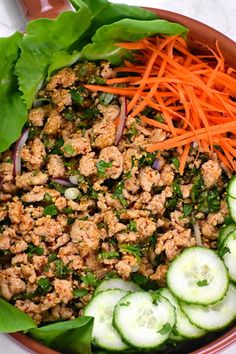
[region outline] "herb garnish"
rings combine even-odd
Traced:
[[[56,206],[54,205],[56,204],[51,204],[47,206],[44,209],[43,215],[46,216],[48,215],[53,217],[58,215],[58,210]]]
[[[204,280],[199,280],[197,283],[198,286],[201,287],[209,285],[209,283],[207,279],[202,279]]]
[[[105,177],[106,175],[106,169],[112,167],[112,162],[106,162],[102,160],[100,160],[100,161],[96,163],[96,165],[99,177]]]

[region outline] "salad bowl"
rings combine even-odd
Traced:
[[[204,53],[210,49],[216,49],[216,43],[220,48],[223,55],[227,63],[232,67],[236,68],[236,43],[217,31],[195,20],[178,14],[167,11],[155,9],[148,9],[156,13],[161,18],[169,21],[179,23],[187,27],[189,30],[187,41],[189,46],[193,52],[199,53]],[[159,353],[178,353],[185,354],[183,353],[202,354],[212,354],[219,353],[226,348],[231,345],[236,341],[236,327],[232,327],[224,333],[212,334],[203,339],[193,341],[176,347],[176,350],[169,351],[169,349]],[[31,338],[21,333],[11,334],[12,341],[13,340],[31,352],[41,354],[56,354],[58,352],[45,346]]]

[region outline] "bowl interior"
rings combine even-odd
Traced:
[[[190,18],[174,13],[167,11],[155,9],[149,9],[157,14],[160,18],[168,20],[173,22],[177,22],[182,24],[189,28],[189,31],[187,39],[189,46],[193,52],[206,52],[208,47],[209,47],[216,51],[216,43],[217,43],[228,65],[234,67],[236,70],[236,43],[216,30],[204,24]],[[211,334],[202,339],[197,340],[177,345],[175,349],[165,348],[163,352],[158,351],[158,353],[167,354],[185,354],[189,353],[196,354],[211,354],[218,353],[228,346],[236,342],[236,326],[234,326],[223,333],[223,332]],[[28,337],[19,333],[11,335],[12,339],[19,343],[33,353],[46,354],[57,354],[58,352],[48,348]]]

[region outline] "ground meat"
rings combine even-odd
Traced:
[[[48,135],[56,135],[59,131],[60,127],[62,123],[62,118],[60,114],[55,110],[51,110],[48,115],[48,118],[46,123],[44,127],[44,132]]]
[[[18,276],[19,271],[15,268],[13,267],[1,272],[0,275],[0,290],[1,296],[7,300],[10,300],[13,296],[18,295],[23,292],[25,291],[25,286],[26,288],[25,282],[21,280]]]
[[[166,278],[168,267],[166,264],[160,264],[156,269],[154,274],[150,276],[151,280],[157,281],[158,285],[161,287],[165,287],[166,285]]]
[[[125,255],[122,259],[122,260],[117,263],[115,267],[119,275],[125,280],[127,280],[132,272],[137,271],[138,263],[137,258],[131,255]]]
[[[89,221],[76,220],[71,229],[71,231],[70,235],[72,240],[77,246],[81,255],[85,256],[92,251],[94,251],[98,248],[99,240],[99,231],[97,227],[93,222]]]
[[[66,157],[71,157],[76,156],[81,154],[84,155],[88,154],[91,150],[90,142],[88,138],[88,136],[84,137],[83,137],[81,133],[76,133],[72,135],[71,138],[65,141],[63,146],[62,149],[63,152]]]
[[[120,113],[120,109],[119,106],[115,105],[104,106],[100,104],[99,106],[98,104],[98,108],[100,112],[101,113],[102,113],[104,119],[108,122],[108,121],[112,122],[118,117]]]
[[[57,107],[57,109],[59,112],[63,111],[66,106],[70,106],[72,104],[72,100],[71,95],[69,91],[65,89],[59,89],[52,92],[51,93],[51,97],[54,103]]]
[[[43,217],[35,221],[35,223],[34,234],[39,236],[44,239],[48,242],[54,242],[57,237],[61,236],[63,232],[63,228],[61,226],[56,220],[52,219],[49,217]]]
[[[84,156],[80,159],[79,168],[80,173],[87,177],[96,174],[97,172],[96,164],[97,160],[95,157],[95,153],[93,152]]]
[[[202,165],[201,169],[204,182],[207,188],[210,188],[216,185],[221,175],[222,170],[218,162],[217,161],[209,160]]]
[[[102,62],[101,65],[101,76],[106,79],[112,78],[115,77],[115,74],[112,68],[111,68],[109,63],[107,62]]]
[[[35,126],[38,127],[42,127],[44,123],[44,120],[47,114],[47,107],[36,107],[38,108],[34,108],[29,112],[28,117],[29,121]]]
[[[59,86],[66,87],[66,88],[73,85],[77,79],[76,74],[74,70],[70,68],[65,68],[61,70],[52,77],[46,87],[46,88],[48,91],[52,91],[57,87]]]
[[[48,175],[44,173],[39,171],[36,172],[31,172],[25,173],[20,176],[17,176],[16,179],[16,187],[20,189],[28,189],[32,186],[44,185],[47,183],[48,179]]]
[[[45,194],[49,194],[50,195],[52,199],[57,197],[61,194],[57,191],[52,189],[46,188],[43,186],[35,186],[30,192],[26,193],[22,196],[22,200],[25,202],[29,203],[33,203],[43,201],[45,197]],[[41,209],[40,212],[41,214]]]
[[[92,129],[91,136],[92,142],[92,146],[98,148],[103,149],[114,144],[116,135],[116,125],[108,120],[104,119],[99,122],[94,124]]]
[[[158,171],[155,170],[150,167],[145,167],[140,171],[139,180],[140,184],[144,191],[149,192],[150,192],[153,187],[158,185],[160,179],[160,175]]]
[[[46,153],[44,145],[42,141],[37,137],[35,139],[31,141],[23,148],[21,156],[23,160],[25,165],[29,171],[40,169],[42,167]]]
[[[104,214],[104,221],[107,225],[108,229],[108,234],[110,237],[121,231],[126,229],[126,226],[118,221],[118,219],[114,214],[112,211],[106,211]]]
[[[63,161],[61,157],[57,155],[53,154],[54,155],[50,155],[49,158],[47,166],[48,174],[54,178],[61,177],[63,177],[65,174],[65,169]]]
[[[180,252],[183,248],[190,247],[195,245],[195,239],[192,237],[190,228],[181,232],[174,230],[169,231],[159,237],[156,244],[155,253],[158,255],[164,252],[169,260],[170,260],[176,257]]]
[[[162,186],[171,186],[172,183],[174,179],[174,173],[170,165],[166,164],[165,164],[162,170],[161,169],[159,184],[157,185]]]
[[[8,215],[12,223],[17,224],[18,224],[21,222],[21,218],[23,214],[24,208],[22,202],[20,201],[16,198],[16,200],[10,203],[8,203]]]
[[[99,157],[99,161],[104,161],[108,163],[112,164],[111,167],[107,167],[105,170],[106,177],[108,178],[117,179],[121,174],[123,170],[123,159],[122,155],[116,146],[111,146],[111,147],[107,147],[101,150]]]
[[[148,204],[146,208],[152,212],[152,214],[157,215],[155,214],[162,215],[164,212],[165,210],[166,194],[164,190],[161,194],[158,194],[154,196]]]
[[[61,301],[66,304],[67,303],[73,298],[73,289],[71,281],[66,280],[62,280],[56,279],[53,284],[54,286],[55,292],[59,299]]]
[[[155,222],[148,218],[141,217],[137,219],[136,218],[137,231],[139,235],[139,237],[144,239],[148,237],[152,236],[156,229],[156,225]]]

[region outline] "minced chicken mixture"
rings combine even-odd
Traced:
[[[30,134],[21,154],[22,162],[21,174],[14,177],[13,170],[14,148],[0,155],[0,174],[1,178],[0,203],[0,296],[7,300],[32,317],[38,324],[63,319],[72,319],[83,313],[83,308],[88,302],[101,279],[117,276],[135,281],[145,287],[165,286],[168,265],[184,248],[199,245],[215,248],[218,232],[228,212],[225,200],[225,188],[229,177],[215,155],[210,158],[203,154],[197,154],[197,148],[193,145],[183,177],[178,172],[179,163],[178,152],[174,150],[152,153],[145,152],[146,144],[164,141],[171,134],[159,129],[146,126],[137,118],[127,117],[122,139],[116,145],[117,123],[121,107],[119,96],[103,93],[94,93],[84,88],[83,83],[102,83],[116,75],[106,61],[99,64],[84,63],[59,71],[40,92],[34,108],[29,112],[28,123]],[[163,117],[156,111],[145,108],[145,116],[161,121]]]

